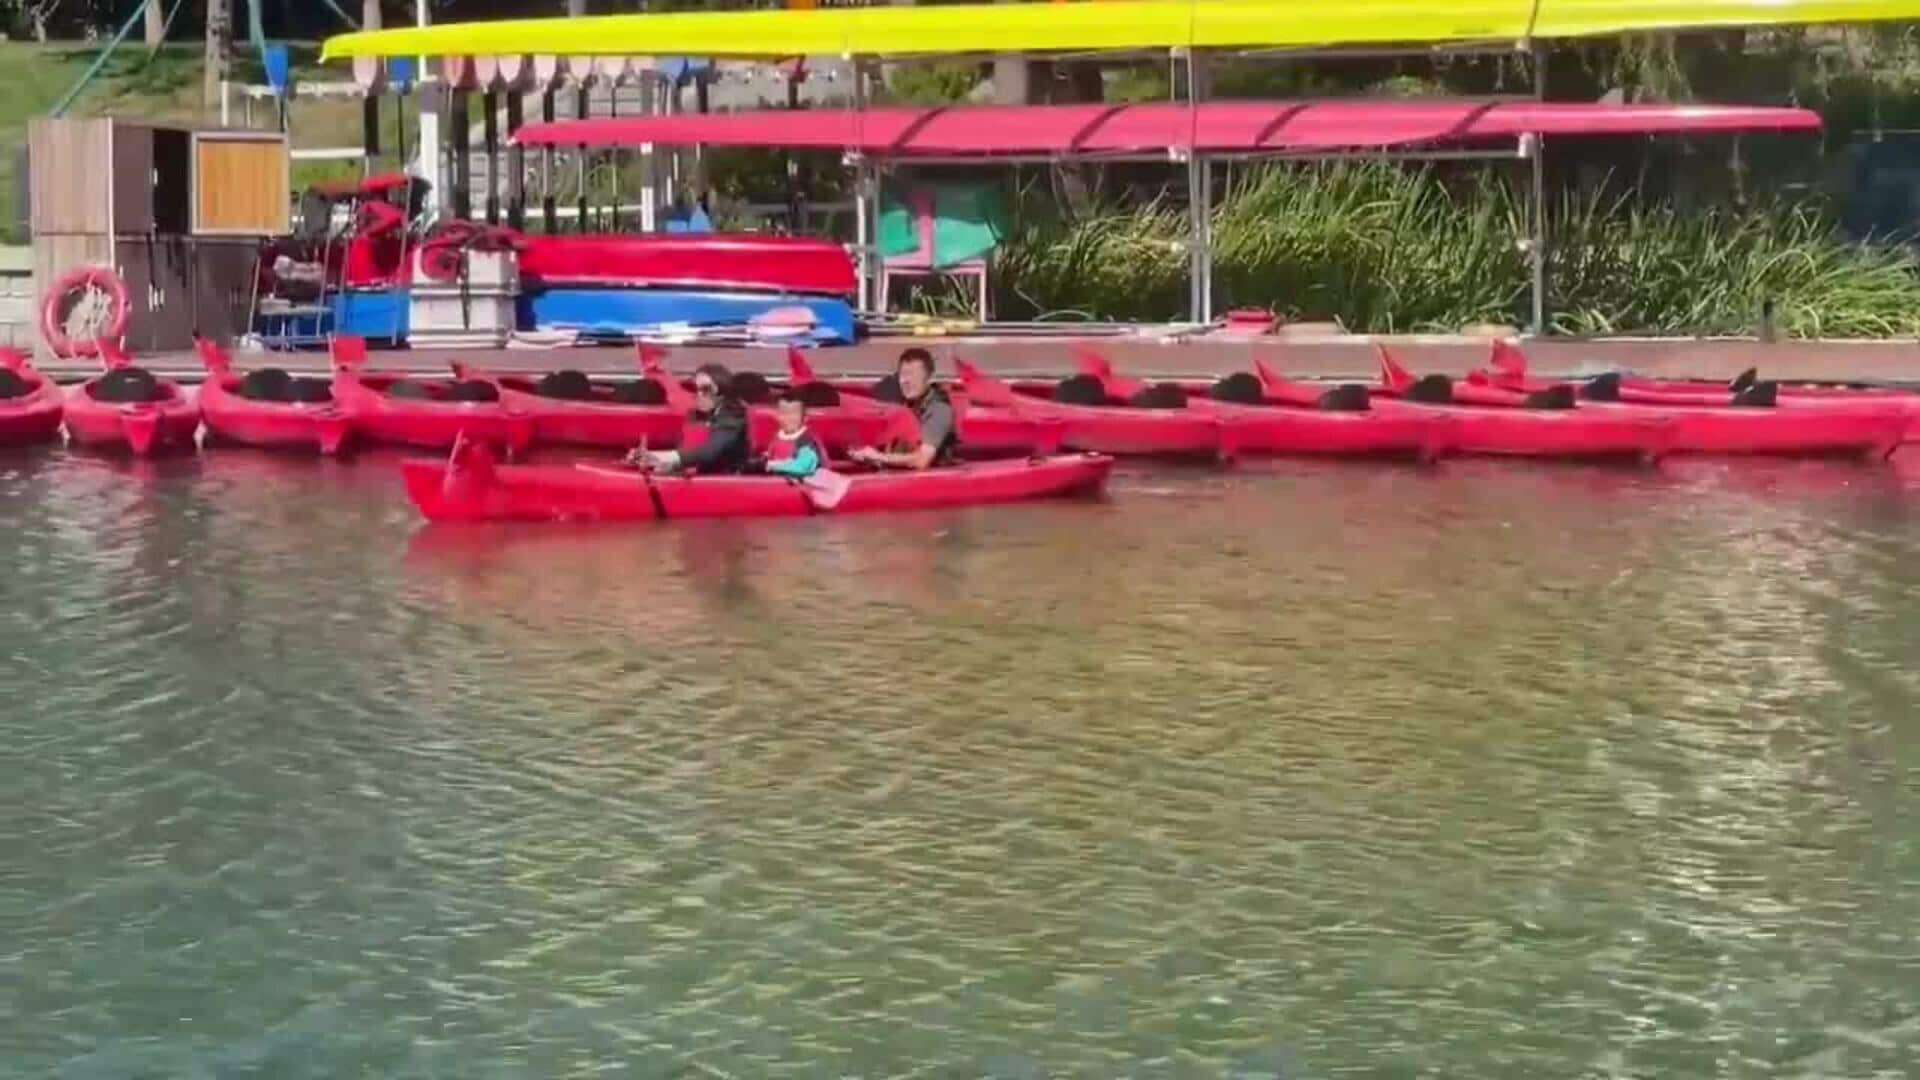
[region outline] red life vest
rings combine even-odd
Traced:
[[[776,462],[790,460],[797,456],[800,448],[804,445],[812,447],[819,462],[824,466],[827,461],[827,455],[808,429],[802,428],[798,436],[790,439],[778,434],[773,439],[767,453],[768,462]]]

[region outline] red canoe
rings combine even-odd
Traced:
[[[1226,439],[1227,427],[1219,415],[1191,408],[1161,409],[1067,404],[1051,400],[1031,390],[1018,390],[963,361],[959,365],[962,387],[972,401],[1060,424],[1061,445],[1071,449],[1107,454],[1220,457],[1230,454],[1233,448]]]
[[[1914,435],[1916,420],[1915,404],[1892,396],[1871,395],[1853,399],[1823,396],[1792,398],[1771,406],[1735,406],[1731,391],[1676,390],[1670,393],[1644,393],[1621,387],[1621,403],[1582,403],[1582,411],[1661,417],[1673,424],[1672,452],[1724,455],[1803,455],[1862,454],[1883,459]],[[1524,354],[1507,343],[1495,343],[1494,370],[1480,375],[1487,388],[1497,381],[1531,390],[1548,385],[1527,375]]]
[[[367,355],[364,340],[340,338],[334,342],[335,371],[332,386],[334,401],[351,423],[354,437],[370,443],[433,449],[450,449],[461,436],[503,446],[517,455],[534,442],[534,425],[530,417],[499,400],[483,401],[454,400],[456,385],[474,380],[415,379],[389,374],[362,374]],[[426,397],[399,397],[388,392],[403,380],[421,389]]]
[[[331,399],[315,402],[259,400],[242,396],[242,377],[233,370],[230,356],[215,342],[200,338],[196,347],[208,374],[199,395],[202,417],[211,438],[246,446],[336,454],[345,449],[352,431],[351,422]]]
[[[63,420],[74,445],[101,449],[124,450],[143,456],[169,451],[193,449],[200,422],[199,406],[186,389],[173,380],[156,380],[162,396],[153,401],[130,403],[103,401],[97,395],[105,374],[68,389]],[[101,354],[110,372],[133,367],[132,358],[117,346],[101,342]]]
[[[25,393],[11,398],[0,398],[0,446],[33,445],[51,441],[58,436],[64,413],[64,396],[58,385],[37,371],[26,354],[14,349],[0,349],[0,368],[11,372],[27,385]]]
[[[1527,394],[1486,386],[1462,385],[1454,388],[1468,404],[1427,404],[1405,399],[1417,381],[1383,346],[1376,346],[1382,369],[1382,383],[1375,391],[1375,409],[1393,415],[1411,412],[1443,415],[1452,421],[1451,448],[1463,454],[1546,458],[1585,459],[1629,458],[1652,463],[1672,448],[1673,424],[1662,416],[1600,407],[1550,408],[1529,407]]]
[[[483,446],[462,442],[448,462],[409,461],[402,464],[408,496],[429,521],[641,521],[721,517],[789,517],[815,514],[937,509],[1095,493],[1104,487],[1113,459],[1095,455],[1069,455],[1022,461],[984,462],[923,471],[835,474],[808,485],[766,476],[666,477],[610,465],[497,465]]]

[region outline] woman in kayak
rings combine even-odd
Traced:
[[[957,426],[953,404],[944,391],[934,384],[934,358],[925,348],[914,347],[904,350],[896,364],[895,377],[904,405],[911,410],[918,425],[918,436],[913,439],[896,442],[885,450],[868,447],[857,448],[849,454],[850,460],[882,468],[918,470],[955,463],[958,447]]]
[[[823,448],[807,429],[807,406],[802,398],[790,391],[779,399],[777,406],[779,429],[766,457],[757,464],[768,474],[803,480],[813,475],[826,465],[827,457]]]
[[[747,409],[731,392],[731,373],[720,364],[706,364],[697,369],[692,381],[696,404],[690,418],[692,425],[704,429],[705,439],[697,446],[687,450],[651,452],[638,448],[627,456],[630,463],[662,472],[694,472],[706,474],[731,474],[745,471],[751,456]]]

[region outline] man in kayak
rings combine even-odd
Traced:
[[[703,474],[730,474],[742,472],[748,465],[751,455],[747,408],[731,393],[731,373],[720,364],[706,364],[697,369],[692,381],[695,400],[690,427],[704,430],[705,439],[690,449],[651,452],[638,448],[627,456],[630,463],[660,472],[695,472]]]
[[[870,447],[857,448],[849,454],[850,460],[882,468],[920,470],[954,463],[958,448],[957,425],[953,404],[945,392],[934,384],[934,358],[925,348],[913,347],[905,350],[897,360],[895,376],[904,404],[912,413],[918,424],[918,438],[896,443],[883,450]]]
[[[807,429],[807,404],[795,393],[790,391],[779,399],[777,406],[779,429],[766,457],[757,464],[768,474],[803,480],[812,476],[826,466],[827,456],[823,448]]]

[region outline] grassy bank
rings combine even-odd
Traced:
[[[1528,278],[1520,205],[1505,185],[1484,175],[1450,182],[1433,171],[1372,164],[1270,166],[1241,172],[1215,208],[1216,304],[1270,308],[1296,320],[1334,320],[1355,331],[1451,331],[1477,322],[1524,323]],[[1552,213],[1552,307],[1556,330],[1575,333],[1723,334],[1752,332],[1764,302],[1773,301],[1779,330],[1797,337],[1869,337],[1920,334],[1920,265],[1905,247],[1855,244],[1840,236],[1817,202],[1781,202],[1687,213],[1604,194],[1565,198]],[[1187,222],[1183,208],[1165,203],[1101,211],[1067,222],[1043,199],[1027,199],[1014,234],[999,256],[1001,311],[1010,318],[1073,312],[1094,318],[1177,318],[1185,312]]]

